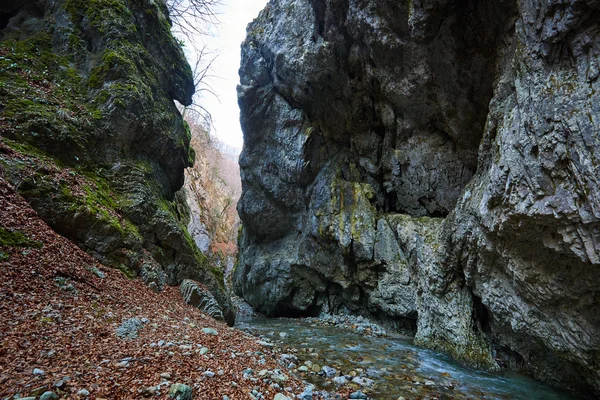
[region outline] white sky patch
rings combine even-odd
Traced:
[[[204,43],[212,54],[207,57],[206,61],[216,56],[211,69],[210,76],[206,82],[218,96],[218,98],[204,91],[197,101],[211,114],[213,122],[213,133],[222,141],[230,146],[241,149],[243,142],[242,132],[239,122],[239,108],[237,102],[236,86],[239,82],[238,72],[240,65],[240,46],[246,35],[246,27],[267,4],[267,0],[223,0],[223,6],[218,12],[219,23],[213,30],[213,34],[196,38],[198,43]],[[193,57],[191,57],[190,64],[194,67]]]

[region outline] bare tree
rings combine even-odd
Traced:
[[[166,4],[173,22],[176,33],[181,34],[191,41],[195,35],[202,35],[206,33],[208,28],[218,23],[217,10],[222,4],[222,0],[166,0]]]

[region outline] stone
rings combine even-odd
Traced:
[[[180,292],[185,302],[197,308],[218,320],[223,321],[224,317],[221,307],[214,297],[210,292],[207,287],[203,286],[197,282],[187,279],[180,284]]]
[[[123,322],[120,326],[116,328],[116,333],[117,337],[126,340],[130,340],[138,338],[138,330],[142,328],[143,324],[139,318],[134,317],[127,320]]]
[[[374,381],[371,379],[364,377],[356,377],[352,379],[352,382],[364,387],[371,387],[374,385]]]
[[[332,379],[333,381],[336,385],[341,386],[342,386],[349,382],[348,381],[345,376],[337,376],[339,377],[335,377]]]
[[[212,328],[202,328],[202,332],[205,334],[212,335],[218,335],[218,331]]]
[[[328,378],[332,378],[336,375],[337,371],[337,370],[328,366],[323,366],[321,370],[327,379]]]
[[[215,373],[211,371],[207,371],[203,372],[203,375],[209,378],[211,378],[215,376]]]
[[[199,354],[201,355],[204,355],[208,353],[209,353],[209,349],[205,347],[203,347],[199,350]]]
[[[32,372],[33,375],[36,376],[44,376],[45,374],[45,373],[42,369],[36,368],[34,368]]]
[[[278,393],[274,396],[273,400],[292,400],[292,399],[284,394],[280,393]]]
[[[162,379],[169,380],[171,379],[171,374],[169,373],[161,373],[160,376]]]
[[[80,389],[77,393],[77,395],[82,397],[86,397],[90,395],[90,392],[86,389]]]
[[[191,387],[184,384],[177,383],[170,386],[169,393],[169,397],[178,400],[192,400],[193,396],[193,390]]]
[[[360,391],[357,391],[350,394],[349,399],[368,399],[368,396]]]

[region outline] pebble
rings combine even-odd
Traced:
[[[332,378],[336,375],[337,371],[337,370],[331,367],[327,366],[323,366],[322,369],[322,371],[327,378]]]
[[[301,394],[296,397],[300,400],[313,400],[313,392],[314,386],[312,385],[308,385]]]
[[[299,372],[308,372],[309,370],[309,368],[307,366],[303,365],[304,366],[300,366],[298,369]]]
[[[368,399],[368,396],[360,391],[357,391],[350,394],[349,399]]]
[[[312,371],[316,373],[320,372],[321,368],[320,365],[315,363],[316,364],[312,364],[311,369]]]
[[[333,378],[333,381],[336,385],[341,386],[345,385],[348,381],[344,376],[341,376]]]
[[[164,379],[169,380],[171,379],[171,377],[170,373],[162,373],[161,372],[160,377]]]
[[[199,352],[200,355],[204,355],[208,353],[209,353],[209,349],[205,347],[202,347]]]
[[[165,344],[165,341],[163,340],[159,340],[157,344],[160,348],[161,347]]]
[[[218,335],[218,333],[215,329],[211,328],[202,328],[202,332],[205,334],[214,335]]]
[[[90,392],[86,389],[82,389],[77,392],[77,393],[79,396],[83,396],[86,397],[90,395]]]
[[[66,382],[62,380],[60,380],[55,382],[54,383],[54,387],[58,388],[56,389],[61,389],[61,390],[65,388],[66,386]]]
[[[59,398],[59,396],[53,392],[51,391],[46,391],[41,395],[39,400],[58,400]]]
[[[275,373],[271,375],[271,379],[275,382],[278,383],[282,383],[289,379],[288,378],[285,374],[281,373]]]
[[[45,375],[45,372],[42,370],[38,368],[34,368],[32,373],[33,373],[34,376],[41,376]]]
[[[292,400],[287,396],[281,393],[277,393],[274,397],[273,400]]]
[[[215,376],[215,373],[211,371],[206,371],[202,374],[205,375],[207,377],[211,378]]]
[[[352,379],[352,382],[364,387],[370,387],[374,385],[374,381],[371,379],[363,377],[356,377]]]

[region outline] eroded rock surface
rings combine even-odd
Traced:
[[[242,50],[241,82],[238,91],[245,145],[240,161],[244,191],[238,209],[244,226],[240,262],[234,277],[235,290],[259,311],[272,315],[313,315],[321,313],[368,314],[396,328],[413,332],[418,343],[446,351],[462,361],[494,369],[500,364],[524,369],[541,379],[585,393],[600,393],[600,313],[598,269],[600,250],[598,164],[600,125],[600,3],[595,0],[557,2],[469,1],[344,1],[272,0],[250,26]]]

